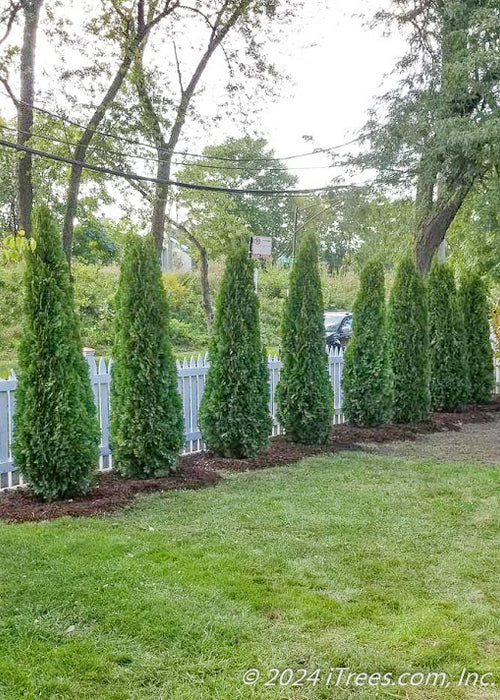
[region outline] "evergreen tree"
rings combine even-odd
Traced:
[[[493,353],[490,338],[490,332],[487,297],[485,286],[479,274],[470,272],[463,278],[459,294],[459,304],[463,314],[465,330],[465,339],[467,350],[467,357],[469,384],[469,401],[475,403],[485,403],[491,398],[494,384],[493,365]]]
[[[393,383],[393,420],[398,423],[403,423],[423,420],[430,408],[428,349],[428,321],[426,292],[424,282],[417,270],[413,258],[409,256],[404,258],[398,267],[390,298],[388,314],[388,338],[390,367]]]
[[[48,501],[75,496],[87,492],[98,464],[99,425],[97,421],[87,363],[83,356],[68,267],[57,227],[47,207],[39,207],[34,216],[34,237],[37,245],[26,253],[24,325],[19,352],[20,377],[16,393],[16,408],[13,449],[15,462],[36,497]]]
[[[303,238],[290,275],[290,288],[285,307],[282,328],[282,368],[276,396],[278,404],[278,417],[289,438],[294,441],[310,444],[322,444],[326,442],[331,430],[333,410],[333,394],[327,368],[326,342],[324,322],[324,309],[320,277],[318,267],[318,251],[316,239],[312,233],[306,233]]]
[[[466,345],[463,316],[458,304],[454,273],[447,264],[440,264],[434,260],[428,279],[430,359],[430,389],[432,410],[459,411],[466,403],[469,394],[466,355]]]
[[[260,337],[258,299],[254,289],[253,274],[253,264],[249,257],[245,243],[237,243],[233,247],[228,257],[219,293],[209,350],[210,366],[199,412],[199,422],[204,439],[209,448],[222,455],[243,458],[257,454],[268,442],[272,424],[268,406],[269,396],[269,377],[266,358]]]
[[[363,267],[360,277],[360,287],[353,310],[353,330],[351,339],[346,350],[343,370],[342,385],[344,396],[344,412],[349,422],[356,425],[370,426],[384,424],[391,418],[392,402],[386,335],[386,316],[383,266],[380,261],[371,260]]]
[[[159,259],[151,237],[133,235],[128,238],[122,264],[118,291],[112,376],[111,435],[114,463],[119,471],[125,475],[140,478],[165,476],[174,471],[184,442],[184,429],[181,399],[177,389],[177,372],[169,338],[167,297],[163,284]]]

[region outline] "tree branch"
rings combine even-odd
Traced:
[[[7,40],[22,4],[20,0],[17,2],[10,0],[10,6],[5,12],[0,19],[1,24],[6,21],[6,29],[4,34],[0,40],[0,45]]]
[[[177,42],[173,41],[174,52],[175,58],[178,77],[181,96],[183,95],[184,91],[182,79],[182,75],[178,55],[176,43]]]

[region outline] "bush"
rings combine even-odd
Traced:
[[[269,396],[269,380],[267,363],[260,337],[258,299],[254,289],[252,262],[248,259],[247,246],[239,243],[229,254],[219,293],[209,350],[210,366],[199,412],[199,422],[204,439],[209,448],[220,454],[240,458],[255,455],[267,444],[271,430],[271,419],[268,406]]]
[[[384,285],[384,270],[380,261],[370,261],[363,267],[360,277],[360,288],[353,308],[353,330],[351,339],[346,350],[343,370],[342,385],[344,396],[343,410],[349,422],[358,425],[370,426],[383,424],[390,420],[392,411],[392,403],[386,334],[386,319]]]
[[[493,353],[491,345],[488,312],[488,304],[486,290],[479,274],[470,272],[462,280],[459,295],[459,304],[464,318],[466,353],[468,367],[469,389],[469,401],[475,403],[485,403],[491,398],[494,384],[493,365]]]
[[[423,420],[430,408],[428,348],[429,348],[426,292],[423,280],[416,268],[413,257],[405,257],[398,267],[390,298],[388,318],[388,338],[390,367],[393,381],[393,421],[403,423]]]
[[[102,267],[72,261],[72,276],[74,281],[75,303],[80,319],[81,334],[84,345],[94,348],[98,354],[110,355],[114,337],[115,297],[120,272],[118,266]]]
[[[303,238],[291,272],[289,295],[285,305],[282,328],[282,343],[281,356],[283,365],[277,390],[278,417],[290,440],[309,444],[324,444],[327,440],[331,429],[333,410],[333,395],[327,368],[326,344],[323,301],[319,271],[317,242],[313,234],[307,233]]]
[[[184,443],[184,430],[181,399],[177,390],[177,375],[168,332],[168,303],[163,285],[159,260],[151,237],[142,238],[131,234],[125,249],[116,303],[116,322],[112,377],[111,441],[116,468],[125,475],[141,478],[164,476],[175,470],[179,453]]]
[[[431,407],[434,410],[454,411],[463,408],[469,395],[466,355],[466,346],[462,312],[459,308],[453,271],[445,264],[439,264],[436,260],[432,266],[428,279],[429,323],[430,351],[429,350]]]
[[[49,501],[85,493],[91,485],[91,477],[98,464],[99,427],[97,422],[87,364],[83,356],[68,267],[57,228],[46,207],[37,210],[34,220],[36,248],[26,254],[24,323],[19,353],[20,378],[16,394],[16,414],[14,436],[14,458],[17,466],[38,498]]]

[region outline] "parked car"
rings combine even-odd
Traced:
[[[348,311],[329,311],[324,314],[327,346],[335,348],[345,348],[352,334],[352,313]]]

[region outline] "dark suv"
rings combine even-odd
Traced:
[[[352,313],[347,311],[329,311],[324,314],[327,347],[345,348],[352,334]]]

